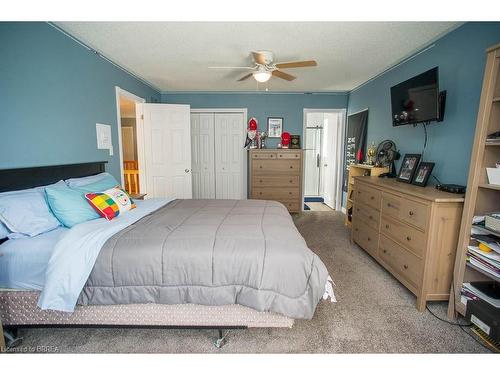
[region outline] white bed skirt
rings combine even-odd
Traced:
[[[295,320],[282,315],[268,312],[259,312],[253,309],[239,305],[209,306],[189,304],[168,305],[164,304],[97,305],[78,306],[73,313],[42,310],[37,307],[39,292],[23,291],[9,291],[1,290],[0,295],[0,318],[3,326],[13,326],[60,325],[69,326],[73,325],[104,326],[180,326],[219,327],[292,327]]]

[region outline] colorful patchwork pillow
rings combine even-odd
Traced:
[[[85,194],[85,196],[91,206],[103,217],[109,221],[123,213],[136,207],[129,195],[118,186],[117,187],[103,191],[105,192],[89,193]]]

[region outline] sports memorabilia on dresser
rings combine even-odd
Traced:
[[[290,144],[290,149],[300,149],[300,135],[291,135]]]
[[[291,140],[291,138],[290,133],[286,132],[283,132],[281,136],[281,144],[282,148],[289,148]]]
[[[257,129],[258,125],[257,118],[253,117],[249,119],[248,124],[247,131],[247,135],[245,143],[244,148],[256,148],[255,140],[257,133]]]
[[[397,177],[398,181],[407,183],[411,183],[421,157],[421,154],[405,154],[400,170]]]

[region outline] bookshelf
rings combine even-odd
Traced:
[[[347,193],[346,206],[345,225],[349,228],[351,227],[351,222],[349,219],[348,211],[352,208],[353,204],[352,196],[354,188],[354,177],[361,176],[378,176],[381,174],[389,172],[389,167],[376,167],[372,165],[364,164],[349,164],[348,179],[348,189]]]
[[[469,282],[491,280],[499,281],[497,276],[487,272],[467,261],[468,253],[471,242],[471,229],[476,226],[472,224],[473,217],[477,215],[483,215],[487,213],[500,211],[500,185],[489,184],[486,172],[486,167],[495,167],[495,163],[500,160],[500,140],[487,141],[487,135],[495,132],[500,131],[500,44],[488,49],[483,84],[477,118],[475,135],[470,164],[467,188],[455,263],[448,310],[448,318],[454,318],[457,313],[465,316],[466,304],[462,302],[461,293],[463,284]],[[500,237],[500,233],[489,232]]]

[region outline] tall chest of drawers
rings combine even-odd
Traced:
[[[353,240],[412,292],[417,298],[417,310],[424,311],[427,301],[448,300],[464,198],[460,195],[441,192],[432,187],[425,188],[399,182],[393,179],[383,179],[376,177],[356,177],[354,187],[354,204],[351,235]]]
[[[258,150],[250,150],[249,160],[250,166],[250,198],[255,199],[273,200],[278,201],[285,205],[290,212],[297,212],[301,211],[302,197],[302,175],[303,167],[302,150],[280,149],[260,149]]]

